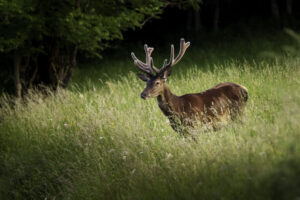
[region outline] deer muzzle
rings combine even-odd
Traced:
[[[147,96],[148,95],[144,92],[143,92],[140,94],[141,98],[145,100]]]

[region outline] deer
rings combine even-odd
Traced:
[[[173,68],[183,57],[187,49],[190,45],[190,42],[186,42],[183,38],[180,41],[180,49],[178,55],[174,59],[174,44],[171,45],[171,49],[169,62],[165,59],[162,67],[159,69],[155,67],[151,55],[154,49],[146,44],[144,46],[146,57],[146,61],[145,63],[138,59],[133,52],[131,54],[134,64],[142,73],[138,73],[137,75],[142,81],[146,82],[146,86],[140,95],[141,99],[153,98],[157,98],[158,105],[162,112],[169,120],[170,124],[174,131],[184,134],[188,128],[194,127],[195,124],[208,125],[215,130],[217,129],[219,122],[228,122],[235,119],[242,114],[248,98],[248,91],[246,87],[236,83],[228,82],[221,83],[205,91],[198,93],[191,93],[180,96],[173,94],[166,83],[167,78],[170,76]]]

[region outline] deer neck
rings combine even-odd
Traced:
[[[167,116],[169,116],[173,114],[175,110],[174,109],[177,97],[176,95],[172,94],[172,93],[166,84],[165,83],[162,93],[158,96],[157,97],[158,104],[163,113]]]

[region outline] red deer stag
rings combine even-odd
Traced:
[[[142,99],[157,97],[158,104],[164,115],[168,117],[171,125],[174,130],[182,133],[188,127],[193,127],[195,122],[199,122],[202,124],[211,124],[214,129],[219,122],[233,120],[237,115],[241,114],[248,98],[248,94],[247,89],[243,86],[238,84],[227,82],[219,84],[210,89],[199,93],[187,94],[180,96],[176,96],[171,92],[166,83],[167,78],[171,73],[172,67],[180,61],[191,42],[185,42],[185,40],[181,38],[180,45],[180,52],[174,60],[174,45],[171,45],[170,61],[165,60],[162,68],[158,69],[154,66],[151,54],[154,49],[144,44],[144,48],[146,55],[146,63],[144,63],[137,58],[133,52],[131,53],[135,66],[145,74],[138,74],[138,77],[142,80],[146,82],[146,87],[140,95]]]

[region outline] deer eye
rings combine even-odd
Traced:
[[[155,82],[156,85],[160,84],[160,82],[156,81],[158,82]]]

